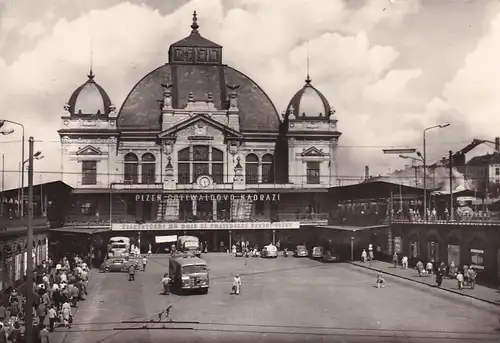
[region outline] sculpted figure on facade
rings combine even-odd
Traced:
[[[67,102],[66,104],[64,104],[63,108],[66,115],[71,115],[70,110],[70,106]]]
[[[234,109],[233,110],[238,108],[237,97],[237,95],[236,90],[240,88],[240,85],[227,85],[227,86],[231,91],[229,95],[229,104],[230,109]]]
[[[161,84],[161,85],[163,88],[163,110],[173,109],[172,108],[172,93],[171,91],[173,84]]]
[[[289,119],[291,120],[295,120],[296,118],[295,114],[295,110],[293,106],[294,105],[290,105],[289,110]]]

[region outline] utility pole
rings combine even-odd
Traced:
[[[27,237],[27,255],[26,286],[26,306],[25,337],[26,342],[33,342],[33,301],[34,297],[33,290],[34,268],[33,263],[33,225],[32,221],[33,217],[33,172],[34,150],[34,141],[33,137],[29,137],[29,148],[28,171],[28,214]]]
[[[450,219],[453,220],[454,220],[454,214],[453,209],[454,211],[453,200],[453,162],[452,157],[453,159],[452,152],[450,149],[449,154],[449,176],[450,196]]]

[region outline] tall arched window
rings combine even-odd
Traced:
[[[186,184],[190,183],[190,151],[189,147],[183,149],[178,152],[178,183],[181,184]]]
[[[214,183],[215,183],[219,184],[224,183],[223,160],[223,153],[220,149],[212,148],[212,154],[211,163],[212,161],[211,170],[211,175],[213,179]]]
[[[154,155],[150,153],[147,153],[142,156],[141,160],[142,174],[142,183],[147,184],[152,184],[156,182],[156,166],[155,159]]]
[[[135,154],[131,153],[127,153],[124,158],[124,182],[127,183],[138,183],[138,158]]]
[[[267,154],[262,157],[262,183],[274,183],[274,170],[273,159],[273,155],[269,154]]]
[[[245,173],[246,183],[249,184],[257,184],[258,182],[258,167],[259,161],[258,157],[254,154],[250,154],[246,156],[245,165]]]
[[[197,178],[203,175],[210,175],[213,179],[215,183],[224,183],[223,173],[224,153],[220,150],[210,146],[202,145],[195,145],[178,151],[178,184],[186,184],[196,182]]]

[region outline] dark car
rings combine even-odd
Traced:
[[[297,245],[294,251],[293,256],[296,257],[308,257],[308,253],[307,249],[305,245]]]
[[[334,251],[326,250],[325,250],[321,259],[323,263],[324,262],[339,262],[340,260],[340,255]]]
[[[139,264],[135,261],[130,261],[126,259],[122,258],[111,258],[107,260],[100,266],[100,271],[103,272],[126,272],[129,270],[130,266],[134,266],[137,269],[139,269]]]

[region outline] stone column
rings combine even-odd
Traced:
[[[274,246],[276,243],[276,230],[272,230],[272,242]]]
[[[229,230],[229,251],[231,251],[232,247],[232,232],[233,231]]]

